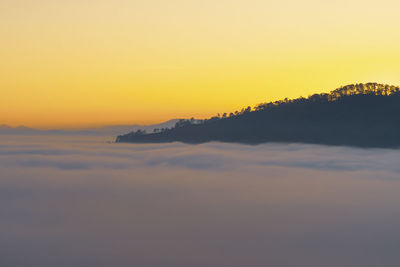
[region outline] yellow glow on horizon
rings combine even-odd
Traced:
[[[218,113],[229,112],[246,106],[288,97],[306,96],[318,92],[326,92],[350,83],[375,82],[400,85],[400,41],[398,13],[400,2],[391,0],[375,1],[350,0],[346,1],[289,0],[285,1],[239,0],[208,0],[198,1],[176,0],[167,1],[161,0],[131,1],[125,0],[73,0],[69,1],[53,0],[2,0],[0,4],[1,42],[0,59],[0,124],[19,125],[38,127],[76,127],[94,125],[159,122],[174,118],[193,117],[204,118]]]

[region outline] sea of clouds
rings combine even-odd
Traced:
[[[107,267],[111,266],[170,267],[240,267],[370,267],[374,266],[398,267],[400,263],[398,249],[400,245],[400,150],[364,149],[297,144],[267,144],[255,146],[215,143],[188,145],[179,143],[163,144],[116,144],[100,138],[36,136],[2,136],[0,143],[0,266],[33,267]]]

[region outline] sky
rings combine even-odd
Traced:
[[[399,263],[400,185],[400,150],[362,149],[295,144],[266,144],[255,146],[233,144],[211,143],[193,146],[179,143],[143,145],[138,144],[124,145],[105,143],[103,138],[83,137],[48,137],[11,136],[0,140],[0,266],[80,267],[137,266],[218,267],[222,266],[237,267],[247,266],[254,267],[276,266],[295,267],[359,267],[397,267]]]
[[[174,118],[201,118],[287,97],[291,98],[329,91],[346,84],[365,82],[376,82],[400,85],[400,41],[398,12],[400,1],[337,0],[333,1],[302,0],[273,1],[265,0],[169,0],[148,0],[144,1],[126,0],[35,0],[0,0],[0,124],[19,125],[41,128],[68,128],[115,124],[155,123]]]

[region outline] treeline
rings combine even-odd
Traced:
[[[266,103],[262,103],[254,107],[254,110],[259,111],[278,106],[285,104],[298,103],[303,104],[313,102],[323,102],[334,101],[338,100],[343,97],[355,95],[366,95],[387,96],[400,93],[400,87],[390,85],[374,83],[360,83],[358,84],[353,84],[341,87],[328,93],[316,94],[311,95],[307,98],[302,97],[294,99],[287,99]]]

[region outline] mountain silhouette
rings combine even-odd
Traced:
[[[159,124],[147,125],[119,125],[107,126],[95,128],[88,128],[77,130],[66,130],[60,129],[46,130],[42,130],[20,126],[14,128],[7,125],[0,125],[0,135],[58,135],[62,136],[75,135],[100,136],[114,137],[119,134],[130,131],[135,131],[139,129],[149,131],[153,131],[153,129],[160,129],[164,128],[173,127],[180,119],[173,119]]]
[[[171,142],[200,143],[213,141],[242,143],[249,144],[256,144],[268,142],[295,142],[315,144],[357,146],[355,147],[378,147],[387,148],[400,146],[400,87],[373,83],[347,85],[328,93],[310,95],[308,98],[287,99],[273,102],[259,104],[253,108],[248,107],[241,110],[204,120],[179,120],[173,128],[157,130],[152,133],[148,133],[140,130],[116,137],[116,142],[149,143]]]

